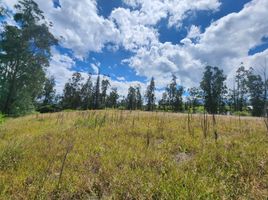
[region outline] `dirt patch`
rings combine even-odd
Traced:
[[[192,159],[193,155],[191,153],[179,152],[180,153],[176,153],[173,158],[175,162],[180,164],[181,163],[185,162]]]
[[[162,138],[159,138],[155,140],[155,144],[158,145],[160,145],[164,143],[166,141]]]

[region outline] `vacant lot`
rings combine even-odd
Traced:
[[[255,118],[247,118],[223,117],[217,116],[217,126],[212,128],[212,118],[208,116],[208,136],[204,138],[204,121],[202,115],[190,118],[186,115],[158,113],[115,111],[90,111],[86,112],[74,112],[26,116],[22,118],[10,119],[0,126],[0,199],[214,199],[267,199],[268,193],[268,139],[263,120]],[[219,137],[216,142],[213,132],[216,128]]]

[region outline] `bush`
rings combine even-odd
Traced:
[[[247,111],[236,111],[238,112],[234,112],[233,115],[240,116],[238,115],[243,116],[251,116],[251,114]]]
[[[41,113],[52,113],[56,111],[57,110],[53,107],[55,106],[49,105],[45,105],[40,107],[36,110],[39,111]]]

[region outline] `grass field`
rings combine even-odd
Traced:
[[[69,112],[52,114],[34,115],[13,119],[9,119],[0,125],[0,199],[160,199],[268,199],[268,139],[264,123],[261,119],[255,118],[221,117],[217,115],[217,131],[219,136],[216,142],[213,135],[211,115],[208,119],[208,135],[205,139],[202,127],[203,115],[197,115],[189,119],[187,115],[178,114],[117,111],[87,111],[85,112]]]

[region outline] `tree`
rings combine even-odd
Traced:
[[[15,6],[16,12],[14,15],[14,19],[17,23],[17,25],[9,25],[5,22],[0,38],[0,75],[1,79],[0,84],[0,110],[6,114],[23,114],[28,112],[34,108],[33,104],[42,89],[45,78],[44,68],[48,66],[51,55],[50,51],[50,47],[58,43],[54,36],[50,33],[48,25],[45,22],[43,14],[36,3],[32,0],[22,0]]]
[[[177,112],[178,111],[182,111],[183,103],[182,99],[183,91],[184,93],[183,87],[177,85],[177,78],[173,73],[171,83],[167,86],[166,90],[168,97],[167,101],[169,105],[170,107],[171,105],[172,110]]]
[[[176,99],[175,101],[177,86],[176,80],[177,78],[173,73],[172,78],[172,80],[170,84],[166,87],[167,95],[168,93],[168,101],[169,107],[170,105],[173,111],[175,110],[175,105],[176,107],[175,103]]]
[[[120,109],[127,109],[128,105],[126,104],[128,104],[127,99],[125,96],[122,96],[122,98],[119,102],[118,105]]]
[[[238,111],[243,111],[243,107],[245,107],[246,103],[247,85],[247,75],[248,71],[246,70],[244,66],[240,66],[236,72],[235,80],[236,82],[236,89],[234,89],[235,106],[235,110]]]
[[[140,110],[142,109],[143,103],[141,92],[140,89],[141,91],[141,86],[139,85],[135,88],[136,90],[136,108]]]
[[[127,109],[130,110],[135,110],[136,108],[136,91],[134,87],[130,86],[128,90],[128,93],[126,101],[127,103]]]
[[[109,107],[113,108],[117,108],[118,104],[118,102],[119,96],[117,92],[117,88],[112,88],[110,93],[107,99],[108,105]]]
[[[56,94],[56,90],[54,89],[55,87],[55,81],[54,77],[49,77],[51,78],[46,78],[46,79],[43,90],[42,94],[43,98],[43,103],[41,104],[46,105],[52,105],[54,102]]]
[[[148,111],[153,111],[155,107],[155,84],[154,79],[152,76],[149,86],[147,88],[145,95],[145,97],[147,101],[147,105],[146,106]]]
[[[166,110],[166,106],[168,106],[168,96],[167,92],[165,92],[162,94],[162,98],[159,102],[159,106],[161,110],[162,109]]]
[[[195,87],[188,89],[188,93],[189,93],[188,99],[193,110],[193,113],[196,113],[196,108],[199,104],[199,100],[201,97],[201,92],[199,88]]]
[[[69,79],[69,82],[65,84],[64,91],[63,99],[62,100],[64,109],[65,108],[70,109],[74,109],[81,108],[82,102],[81,92],[82,88],[82,83],[83,79],[80,73],[78,72],[77,72],[73,74],[71,79]]]
[[[54,77],[48,77],[50,78],[46,78],[43,88],[42,92],[38,98],[36,103],[37,111],[42,112],[40,113],[54,112],[57,110],[58,110],[56,103],[56,90],[54,89],[55,87],[55,81]]]
[[[91,109],[93,106],[93,85],[91,79],[91,75],[88,75],[88,78],[85,84],[82,85],[81,93],[82,107],[83,109],[88,110],[86,109]]]
[[[107,96],[107,91],[110,85],[110,84],[109,80],[105,79],[103,81],[102,79],[101,86],[101,106],[102,108],[107,106],[107,100],[106,102]]]
[[[100,75],[98,74],[96,82],[94,87],[93,98],[93,109],[99,109],[100,107],[100,97],[101,99],[100,90]]]
[[[226,77],[223,73],[224,72],[217,67],[206,66],[204,74],[202,80],[200,84],[200,87],[203,91],[204,98],[205,104],[205,109],[210,113],[214,114],[219,113],[221,109],[222,111],[222,106],[224,105],[223,96],[226,92],[226,87],[225,83]]]
[[[264,112],[263,109],[265,104],[265,100],[264,95],[265,94],[264,89],[265,88],[264,83],[262,80],[261,76],[259,75],[254,74],[254,70],[251,68],[248,73],[247,78],[247,85],[249,92],[250,96],[250,100],[252,107],[253,105],[252,115],[255,116],[262,116],[263,112]]]

